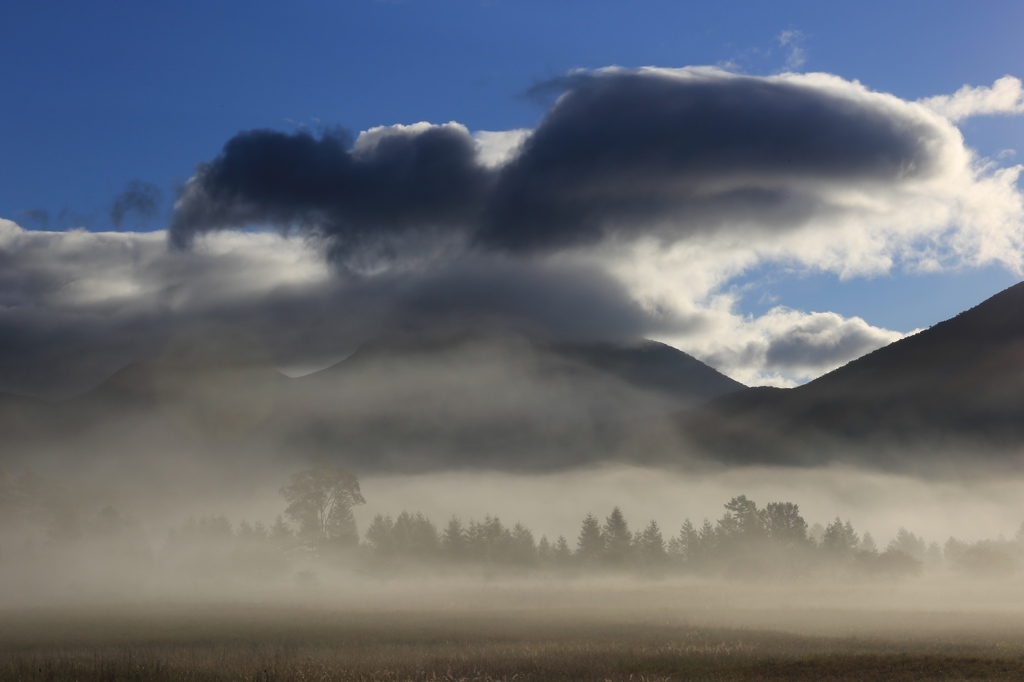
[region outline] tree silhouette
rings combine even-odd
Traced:
[[[487,564],[501,564],[506,562],[509,558],[512,539],[511,533],[496,516],[486,515],[482,522],[471,521],[468,531],[468,544],[471,556],[477,560]]]
[[[698,545],[700,558],[705,559],[711,556],[717,551],[718,545],[718,533],[708,518],[704,518],[701,529],[698,532]]]
[[[584,564],[590,564],[599,559],[604,550],[605,542],[597,519],[592,513],[588,513],[584,519],[577,543],[576,557]]]
[[[449,521],[441,537],[441,550],[443,554],[448,560],[455,561],[461,561],[467,558],[468,550],[468,544],[466,532],[461,522],[457,517],[453,516]]]
[[[393,537],[394,520],[388,515],[376,514],[366,531],[366,540],[375,558],[380,561],[386,561],[391,559],[395,553],[395,545]]]
[[[763,529],[759,513],[756,504],[744,495],[740,495],[731,499],[725,506],[726,512],[718,523],[718,531],[722,542],[748,542],[760,535]]]
[[[678,536],[670,540],[668,544],[668,553],[676,558],[681,565],[692,568],[698,563],[700,552],[700,537],[699,533],[688,517],[682,525]]]
[[[563,567],[569,565],[572,559],[572,554],[567,541],[564,535],[560,535],[557,540],[552,551],[552,558],[555,564]]]
[[[517,565],[528,566],[535,564],[537,560],[537,549],[532,532],[521,523],[517,522],[511,531],[510,544],[510,558],[511,562]]]
[[[344,469],[324,462],[304,471],[292,475],[290,485],[281,488],[280,493],[288,504],[284,514],[299,525],[300,536],[314,550],[328,545],[349,546],[358,543],[358,534],[351,509],[355,505],[365,503],[357,477]]]
[[[637,534],[636,543],[637,556],[642,565],[649,569],[661,568],[665,564],[668,558],[664,539],[656,521],[652,520],[643,531]]]
[[[620,567],[627,565],[632,550],[632,535],[628,528],[628,525],[620,508],[616,506],[607,518],[602,531],[604,546],[603,559],[608,565]]]
[[[807,529],[807,524],[800,514],[798,505],[788,502],[772,502],[759,512],[760,520],[766,535],[774,544],[788,549],[805,546],[808,542]]]
[[[542,565],[547,565],[551,563],[552,557],[552,546],[546,535],[543,535],[537,545],[537,556]]]
[[[268,532],[268,538],[272,544],[285,553],[294,547],[294,534],[292,530],[281,515],[276,517],[274,524],[270,528]]]
[[[844,524],[838,516],[825,529],[822,537],[821,544],[822,549],[835,556],[847,555],[853,552],[858,546],[859,538],[848,519]]]
[[[923,539],[901,526],[898,530],[896,536],[887,546],[886,551],[902,551],[919,562],[923,562],[926,557],[927,545]]]

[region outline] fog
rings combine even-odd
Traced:
[[[159,600],[330,601],[364,598],[377,607],[386,607],[390,593],[403,605],[427,583],[437,595],[470,590],[486,603],[490,591],[548,594],[553,581],[580,590],[672,590],[694,584],[751,585],[751,599],[774,603],[771,591],[755,598],[756,588],[817,590],[829,585],[853,591],[875,584],[906,594],[908,603],[947,603],[961,582],[969,595],[983,588],[997,591],[1017,582],[1024,551],[1018,531],[1024,520],[1023,478],[977,476],[939,480],[838,466],[817,468],[739,467],[718,470],[608,465],[537,474],[490,471],[453,471],[405,475],[370,473],[359,477],[363,502],[348,505],[354,530],[342,525],[338,544],[304,535],[298,515],[290,514],[285,493],[295,474],[312,471],[304,465],[275,462],[239,469],[228,485],[222,462],[209,467],[183,458],[186,468],[158,483],[149,472],[108,470],[103,484],[69,477],[61,469],[11,470],[3,475],[3,533],[0,540],[0,606],[125,603]],[[706,518],[723,533],[744,514],[725,511],[741,495],[763,511],[771,502],[794,502],[806,524],[809,543],[749,571],[730,568],[751,560],[741,545],[701,564],[688,565],[678,539],[686,518],[699,530]],[[581,556],[581,522],[592,513],[607,535],[614,509],[619,508],[635,553],[653,519],[665,544],[654,564],[639,558],[591,563],[544,554],[542,537],[553,545],[563,535],[573,556]],[[858,534],[849,551],[864,552],[864,534],[873,537],[875,557],[906,531],[921,554],[910,570],[893,574],[858,570],[853,559],[828,558],[821,532],[840,519]],[[443,534],[453,516],[461,521],[467,538],[496,519],[510,541],[524,527],[530,534],[527,559],[489,549],[485,559],[446,559]],[[384,545],[371,529],[376,520],[415,522],[419,514],[434,525],[434,548]],[[958,565],[954,554],[972,547],[986,549],[981,563],[997,558],[996,570]],[[774,557],[783,550],[756,544]],[[283,522],[289,533],[273,540]]]
[[[381,338],[326,369],[292,379],[277,371],[257,340],[234,329],[204,328],[180,335],[151,361],[131,364],[76,398],[53,403],[5,396],[0,421],[6,435],[0,466],[0,609],[263,605],[382,612],[409,611],[489,614],[524,608],[553,617],[656,618],[661,614],[731,627],[743,621],[810,632],[824,621],[842,627],[841,611],[1013,611],[1024,605],[1024,496],[1018,454],[975,428],[941,444],[942,431],[924,429],[922,441],[872,438],[863,419],[853,436],[827,421],[799,421],[803,412],[764,409],[781,401],[775,392],[747,388],[674,348],[647,341],[575,341],[497,322],[477,328],[450,324]],[[943,409],[983,409],[988,404],[957,388]],[[881,374],[893,375],[892,367],[881,350],[871,361]],[[912,420],[935,424],[926,402]],[[926,333],[939,345],[949,336],[939,325]],[[843,396],[842,371],[827,380]],[[765,444],[764,435],[785,432],[789,438]],[[924,372],[912,382],[916,392],[926,391]],[[783,394],[804,400],[805,388]],[[881,628],[883,617],[861,621]],[[774,456],[784,446],[793,457]]]
[[[510,523],[522,522],[536,534],[553,538],[563,534],[574,543],[583,516],[590,511],[602,519],[617,505],[635,528],[655,519],[667,537],[677,532],[686,517],[698,524],[706,517],[714,521],[723,514],[722,504],[741,493],[763,505],[775,501],[797,502],[808,524],[828,524],[836,516],[850,520],[859,531],[868,530],[882,546],[903,526],[941,544],[951,535],[959,539],[973,541],[1001,536],[1012,538],[1024,521],[1024,478],[985,477],[964,481],[930,481],[910,476],[872,472],[846,467],[803,469],[784,467],[746,467],[713,472],[689,472],[629,466],[611,466],[543,475],[513,475],[494,473],[446,473],[411,476],[369,476],[362,485],[368,503],[353,510],[363,529],[377,513],[394,515],[403,510],[420,511],[441,525],[454,515],[466,520],[492,514]]]

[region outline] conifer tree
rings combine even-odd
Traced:
[[[664,540],[657,522],[652,520],[641,533],[638,533],[636,545],[639,557],[642,563],[649,568],[663,565],[668,557]]]
[[[443,554],[448,560],[455,561],[460,561],[466,558],[468,549],[467,544],[467,535],[459,518],[453,516],[448,523],[441,538],[441,550]]]
[[[584,518],[577,542],[576,556],[583,564],[589,564],[598,560],[601,556],[605,546],[598,520],[591,512]]]
[[[556,542],[552,553],[552,557],[555,563],[561,566],[566,566],[572,561],[572,552],[564,535],[560,535]]]
[[[628,525],[620,508],[616,506],[607,518],[602,531],[602,535],[604,539],[604,548],[603,559],[608,565],[620,567],[628,564],[632,546],[632,535],[628,529]]]
[[[552,546],[546,535],[543,534],[537,546],[537,557],[541,564],[546,565],[550,563],[552,559]]]

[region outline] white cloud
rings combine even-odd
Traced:
[[[778,43],[784,48],[788,48],[785,66],[786,71],[795,71],[801,68],[806,62],[806,52],[803,46],[805,36],[800,30],[785,30],[781,32],[777,38]]]
[[[516,129],[507,131],[477,131],[472,135],[477,145],[480,163],[491,168],[497,167],[504,164],[514,157],[520,146],[532,131],[528,129]]]
[[[952,95],[941,95],[920,100],[921,104],[933,110],[952,121],[957,122],[973,116],[988,115],[1011,115],[1024,114],[1024,88],[1020,79],[1009,75],[998,79],[990,86],[973,86],[965,85]]]

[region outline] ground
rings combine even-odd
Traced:
[[[1024,590],[1018,584],[809,587],[712,584],[477,585],[372,583],[282,593],[142,603],[24,606],[0,612],[0,680],[596,680],[899,680],[1024,679],[1024,620],[1019,602]]]

